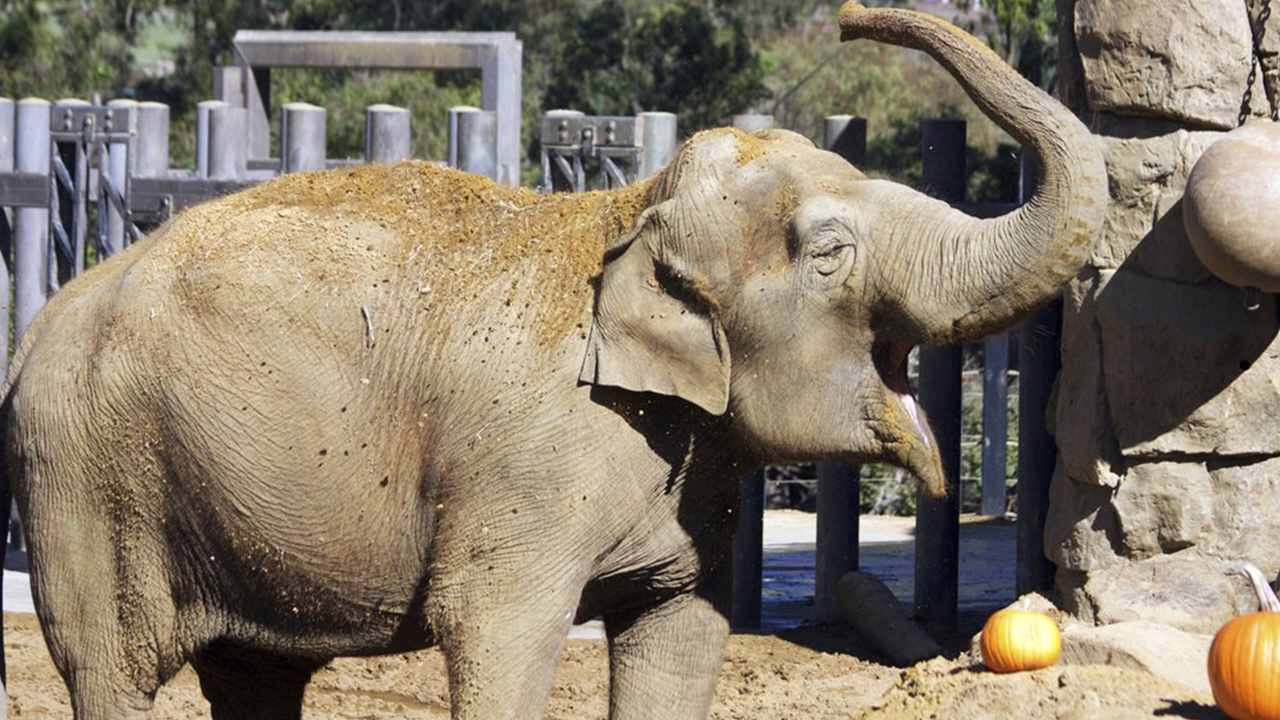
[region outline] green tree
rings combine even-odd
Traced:
[[[119,86],[126,80],[130,48],[137,28],[138,12],[120,14],[114,3],[100,2],[85,3],[68,0],[12,0],[0,5],[0,94],[12,96],[38,95],[53,98],[78,94],[87,89]]]
[[[747,110],[767,96],[763,66],[741,22],[696,2],[655,3],[638,9],[618,0],[603,0],[568,19],[560,37],[565,41],[554,49],[547,62],[556,71],[544,90],[544,106],[579,109],[594,114],[633,114],[646,110],[664,110],[677,113],[686,132],[723,123],[733,114]]]
[[[981,5],[987,7],[994,19],[993,30],[985,33],[992,46],[1022,75],[1039,86],[1046,87],[1052,83],[1056,66],[1056,29],[1057,25],[1056,4],[1053,0],[961,0],[960,7],[970,11]]]

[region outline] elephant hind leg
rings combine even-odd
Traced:
[[[193,663],[205,698],[210,702],[213,720],[298,720],[301,716],[305,689],[313,673],[325,663],[319,661],[298,659],[261,651],[245,649],[224,643],[216,643],[198,654]]]

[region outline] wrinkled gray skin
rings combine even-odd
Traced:
[[[334,656],[388,653],[437,643],[448,659],[453,718],[483,719],[539,717],[563,639],[573,618],[604,616],[610,647],[611,719],[706,717],[728,628],[712,580],[730,544],[739,477],[769,459],[886,460],[909,468],[934,490],[941,487],[937,453],[907,394],[904,359],[916,343],[969,340],[1009,325],[1054,294],[1084,261],[1103,209],[1106,176],[1084,126],[971,38],[928,16],[848,5],[842,10],[843,33],[926,49],[953,71],[983,108],[1038,155],[1044,170],[1040,192],[1025,209],[995,221],[973,220],[902,186],[870,179],[795,134],[712,131],[691,139],[659,181],[638,189],[647,208],[625,231],[594,239],[596,258],[577,281],[598,283],[560,324],[547,268],[582,239],[549,229],[535,252],[502,262],[501,245],[552,206],[572,225],[574,203],[609,203],[614,195],[539,199],[482,188],[460,175],[421,170],[422,181],[450,185],[427,198],[422,229],[406,228],[375,207],[393,192],[361,201],[333,175],[292,177],[195,210],[58,293],[24,340],[6,395],[8,468],[28,534],[35,597],[45,636],[81,720],[148,717],[156,688],[191,661],[217,718],[296,718],[310,673]],[[474,193],[499,198],[438,233],[428,226]],[[331,208],[281,200],[324,181],[340,184]],[[447,286],[470,268],[483,281]]]

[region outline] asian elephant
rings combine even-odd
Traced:
[[[976,220],[906,187],[870,178],[792,132],[696,134],[656,178],[627,188],[579,195],[541,195],[414,162],[291,175],[191,209],[55,295],[23,338],[3,395],[8,478],[26,525],[35,600],[47,643],[81,720],[148,717],[158,687],[190,661],[217,718],[298,718],[308,676],[334,656],[383,654],[438,644],[446,657],[454,719],[539,718],[563,639],[574,618],[604,617],[610,654],[610,718],[705,718],[728,629],[715,578],[730,545],[740,477],[771,459],[896,462],[937,493],[943,486],[937,450],[906,381],[906,355],[917,343],[958,343],[1008,326],[1054,295],[1084,262],[1100,224],[1108,189],[1100,155],[1077,119],[965,33],[924,13],[866,9],[852,1],[840,11],[844,39],[869,38],[928,51],[955,75],[983,110],[1033,151],[1043,169],[1035,198],[1008,217]]]

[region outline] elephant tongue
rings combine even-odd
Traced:
[[[921,415],[919,407],[915,398],[911,393],[898,393],[899,399],[902,403],[916,430],[922,438],[926,448],[931,448],[931,443],[930,434],[921,421]]]

